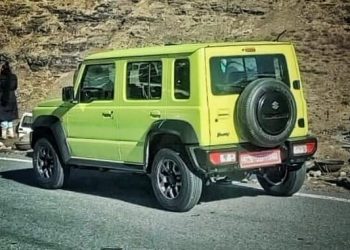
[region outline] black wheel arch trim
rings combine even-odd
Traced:
[[[155,136],[162,135],[172,135],[178,137],[185,148],[189,145],[198,145],[199,143],[198,138],[194,129],[191,124],[185,121],[178,120],[172,119],[167,120],[159,120],[153,123],[151,127],[148,132],[145,143],[144,152],[144,167],[146,171],[149,164],[149,150],[150,143]],[[185,151],[188,155],[188,150]],[[190,153],[188,156],[191,158]]]
[[[170,120],[160,120],[153,123],[148,133],[148,137],[150,138],[158,134],[169,134],[174,135],[179,137],[181,141],[185,144],[197,144],[198,142],[198,138],[195,131],[192,126],[187,122],[185,121],[169,119]]]
[[[45,128],[49,129],[52,134],[53,138],[54,139],[59,152],[58,152],[65,165],[69,160],[71,156],[69,148],[67,143],[66,138],[65,132],[58,117],[51,115],[43,115],[45,116],[40,116],[36,118],[32,125],[32,130],[31,147],[34,148],[34,141],[36,141],[36,138],[34,138],[36,131],[37,131],[41,128]]]

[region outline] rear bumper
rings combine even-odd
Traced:
[[[243,153],[252,152],[258,152],[266,150],[271,150],[271,148],[263,148],[255,146],[249,143],[242,143],[238,144],[234,144],[221,146],[201,147],[189,146],[188,151],[195,171],[198,173],[207,177],[222,175],[234,172],[238,170],[247,171],[255,171],[263,166],[259,166],[247,169],[241,167],[239,160],[239,155]],[[296,166],[308,160],[310,160],[317,149],[317,139],[313,136],[306,136],[304,137],[290,138],[282,145],[273,149],[280,149],[281,164],[292,166]],[[237,158],[237,162],[219,165],[214,165],[210,159],[210,153],[224,153],[226,152],[236,152]],[[315,147],[313,151],[308,153],[295,154],[292,148],[296,145],[302,145],[310,142],[315,143]],[[268,166],[264,166],[262,167],[270,167]]]

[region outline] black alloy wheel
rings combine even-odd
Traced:
[[[67,182],[70,172],[68,167],[62,167],[61,161],[53,144],[49,139],[45,138],[40,138],[35,144],[34,148],[33,157],[33,167],[36,180],[40,186],[46,188],[51,189],[55,189],[60,188]]]
[[[160,162],[160,166],[157,170],[157,175],[158,187],[161,192],[165,198],[172,199],[173,199],[177,198],[181,190],[182,183],[181,174],[179,167],[175,161],[168,159],[166,159]]]
[[[188,162],[184,156],[177,152],[171,149],[166,148],[158,151],[153,161],[151,177],[152,185],[155,196],[162,207],[168,210],[179,212],[187,211],[194,207],[198,202],[200,198],[202,190],[202,179],[193,173],[189,168]]]
[[[38,172],[42,178],[49,179],[53,176],[54,170],[54,164],[53,153],[50,147],[47,146],[49,145],[40,145],[38,151],[37,163],[36,163],[38,170]]]

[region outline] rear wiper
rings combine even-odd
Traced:
[[[276,78],[276,75],[274,74],[258,73],[253,75],[259,78],[260,77],[271,77]]]
[[[233,85],[229,85],[233,87],[244,88],[248,85],[247,84],[251,82],[251,80],[249,80],[246,78],[242,78],[242,79],[233,83],[231,84]]]
[[[225,86],[226,91],[237,91],[235,90],[242,91],[251,81],[247,80],[249,79],[244,78],[240,80],[233,83],[229,84]]]

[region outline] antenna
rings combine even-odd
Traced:
[[[281,37],[285,34],[287,30],[286,29],[284,30],[280,33],[279,33],[274,41],[278,42]]]

